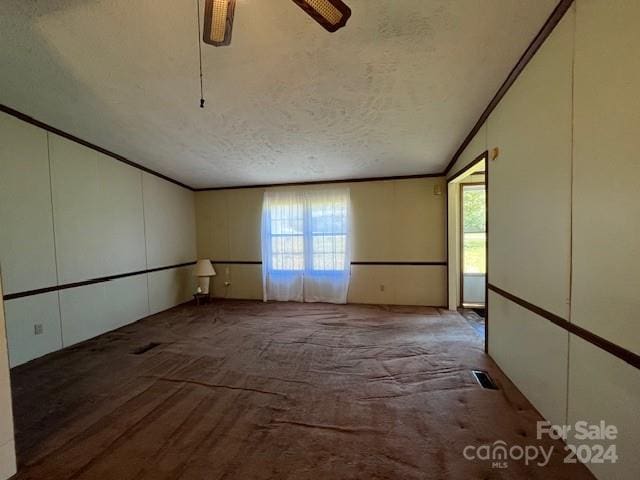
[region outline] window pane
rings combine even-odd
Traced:
[[[313,269],[322,271],[341,270],[345,269],[345,255],[346,235],[314,235],[312,243],[313,251]]]
[[[345,253],[346,235],[314,235],[312,244],[314,253],[325,253],[338,252],[343,254]]]
[[[464,273],[482,274],[486,273],[486,194],[485,185],[463,185],[463,269]]]
[[[311,268],[317,271],[336,271],[345,269],[346,255],[347,207],[346,202],[334,201],[324,201],[311,205],[312,263]]]
[[[343,252],[342,254],[336,253],[328,253],[318,254],[314,253],[313,258],[313,270],[320,271],[330,271],[345,270],[345,256]]]
[[[273,270],[289,271],[300,270],[304,270],[304,256],[301,254],[280,254],[278,255],[272,255],[272,262]]]
[[[272,247],[272,265],[274,270],[302,270],[304,267],[304,241],[302,235],[272,235],[271,239]]]
[[[271,233],[274,235],[278,235],[295,234],[302,235],[303,220],[302,213],[302,205],[297,205],[276,205],[271,208]]]
[[[269,212],[271,227],[271,262],[273,270],[304,270],[303,205],[293,201],[291,202],[277,203],[270,206]]]
[[[303,235],[294,236],[286,235],[282,235],[276,236],[272,235],[271,239],[272,247],[272,253],[274,254],[291,253],[302,254],[304,250],[303,241]]]
[[[463,250],[463,267],[464,273],[486,273],[486,233],[464,233]]]
[[[346,233],[346,205],[339,203],[323,203],[312,205],[311,210],[311,229],[313,234],[322,233]]]
[[[463,191],[463,231],[470,233],[484,233],[486,230],[486,197],[484,184],[479,186],[464,186]]]

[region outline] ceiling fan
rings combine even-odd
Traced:
[[[206,0],[203,35],[203,42],[216,46],[226,46],[230,44],[231,40],[235,7],[236,0]],[[291,0],[329,32],[334,32],[344,26],[351,15],[351,9],[340,0]]]

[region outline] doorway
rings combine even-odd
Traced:
[[[488,225],[487,152],[486,151],[448,180],[448,202],[447,206],[448,216],[448,288],[449,292],[448,305],[450,310],[457,311],[464,316],[480,337],[484,338],[486,351],[488,331],[487,307],[488,257]]]
[[[486,186],[483,180],[482,182],[461,183],[460,193],[461,241],[461,265],[460,272],[461,308],[484,309],[486,304]]]

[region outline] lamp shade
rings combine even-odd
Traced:
[[[292,0],[299,6],[309,15],[329,32],[334,32],[346,25],[347,21],[351,15],[351,9],[341,0]]]
[[[195,270],[194,275],[200,277],[206,277],[215,276],[216,274],[214,267],[209,259],[200,259],[197,263]]]
[[[204,27],[203,41],[214,46],[228,46],[231,41],[234,16],[235,6],[236,0],[206,0],[205,8]]]

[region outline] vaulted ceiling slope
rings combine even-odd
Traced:
[[[237,0],[232,46],[220,48],[202,44],[206,109],[200,109],[196,0],[1,0],[0,11],[0,103],[196,188],[430,173],[442,171],[487,104],[551,12],[557,0],[348,0],[353,13],[346,28],[330,35],[290,0]]]

